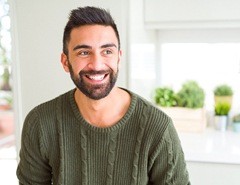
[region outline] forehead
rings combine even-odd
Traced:
[[[69,46],[73,46],[79,44],[86,44],[92,46],[110,43],[114,43],[117,45],[118,42],[117,37],[112,27],[111,26],[95,25],[86,25],[76,28],[74,28],[71,32],[70,37]]]

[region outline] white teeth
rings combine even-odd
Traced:
[[[104,76],[105,75],[95,75],[93,76],[88,76],[90,79],[95,80],[103,80]]]

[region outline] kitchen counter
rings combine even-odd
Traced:
[[[197,162],[202,162],[221,163],[236,164],[240,164],[240,133],[238,133],[228,130],[224,132],[218,131],[212,128],[207,128],[204,132],[200,133],[179,133],[179,135],[185,155],[186,161]]]

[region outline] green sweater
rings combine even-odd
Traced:
[[[79,112],[77,105],[74,99],[74,89],[50,101],[42,104],[33,109],[28,115],[25,120],[22,135],[22,142],[20,154],[20,160],[17,171],[20,184],[29,185],[48,185],[52,184],[57,185],[171,185],[185,185],[190,184],[183,153],[178,136],[169,117],[161,111],[139,96],[131,92],[131,103],[127,112],[121,120],[113,126],[108,128],[101,128],[95,127],[86,122]]]

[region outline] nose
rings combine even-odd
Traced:
[[[88,67],[92,70],[96,70],[96,71],[104,69],[103,68],[104,62],[103,57],[99,54],[96,54],[92,55],[92,56],[88,65]]]

